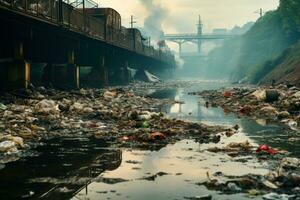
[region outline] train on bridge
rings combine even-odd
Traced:
[[[94,86],[115,83],[121,80],[122,84],[129,81],[127,68],[130,67],[152,71],[154,73],[166,70],[174,69],[175,65],[174,55],[165,46],[159,46],[157,50],[151,45],[149,40],[141,35],[141,31],[135,28],[127,28],[121,25],[121,15],[115,10],[111,8],[100,8],[97,3],[90,0],[75,0],[73,3],[68,0],[0,0],[0,21],[4,29],[0,34],[1,45],[0,48],[0,85],[5,85],[11,87],[18,85],[27,87],[29,83],[34,81],[39,83],[50,82],[53,84],[66,84],[72,82],[77,88],[83,83],[92,82]],[[35,71],[41,71],[37,79]],[[83,77],[80,76],[81,71],[85,71]],[[86,70],[88,67],[91,69],[87,74]]]

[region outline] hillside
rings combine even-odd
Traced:
[[[242,80],[246,82],[257,83],[264,78],[265,81],[272,79],[272,75],[278,74],[276,72],[288,71],[293,69],[282,69],[289,63],[294,63],[288,66],[294,69],[297,65],[296,65],[299,55],[293,51],[298,50],[298,45],[295,45],[300,37],[300,1],[294,0],[281,0],[279,8],[277,10],[266,13],[263,17],[258,20],[247,33],[237,38],[225,42],[223,46],[211,52],[208,60],[208,64],[214,71],[218,71],[222,76],[226,76],[233,81],[240,81]]]
[[[297,43],[289,48],[279,57],[278,58],[273,65],[274,69],[269,72],[266,76],[262,78],[261,83],[264,84],[270,84],[274,80],[276,84],[282,83],[286,83],[294,85],[300,85],[300,42]]]

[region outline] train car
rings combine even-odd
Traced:
[[[100,23],[100,27],[101,25],[105,30],[104,29],[105,35],[105,40],[107,41],[114,42],[118,40],[118,36],[121,31],[121,15],[115,10],[111,8],[88,8],[85,13],[95,18],[97,18]]]
[[[144,52],[144,41],[146,40],[142,35],[141,31],[139,29],[133,28],[128,28],[127,31],[129,35],[132,39],[132,45],[131,45],[134,50],[138,52]]]

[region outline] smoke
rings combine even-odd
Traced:
[[[162,27],[162,23],[167,16],[168,15],[168,11],[160,5],[154,3],[154,0],[139,0],[141,3],[149,13],[144,22],[144,28],[148,35],[149,34],[151,36],[152,40],[153,40],[156,42],[160,41],[163,37],[164,31],[163,33]]]
[[[168,15],[168,10],[160,5],[155,3],[154,0],[139,0],[144,7],[148,12],[149,13],[144,22],[144,24],[143,31],[148,35],[152,38],[151,39],[155,46],[157,46],[158,42],[162,41],[164,38],[164,32],[162,27],[162,23]],[[178,69],[182,69],[184,65],[184,60],[180,58],[180,57],[177,53],[173,52],[174,53],[176,65]],[[170,50],[168,46],[164,46],[166,47],[163,47],[163,50]]]

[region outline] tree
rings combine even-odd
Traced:
[[[280,0],[280,2],[279,11],[283,21],[283,27],[285,31],[285,32],[291,41],[295,42],[296,41],[300,38],[300,1],[298,0]]]

